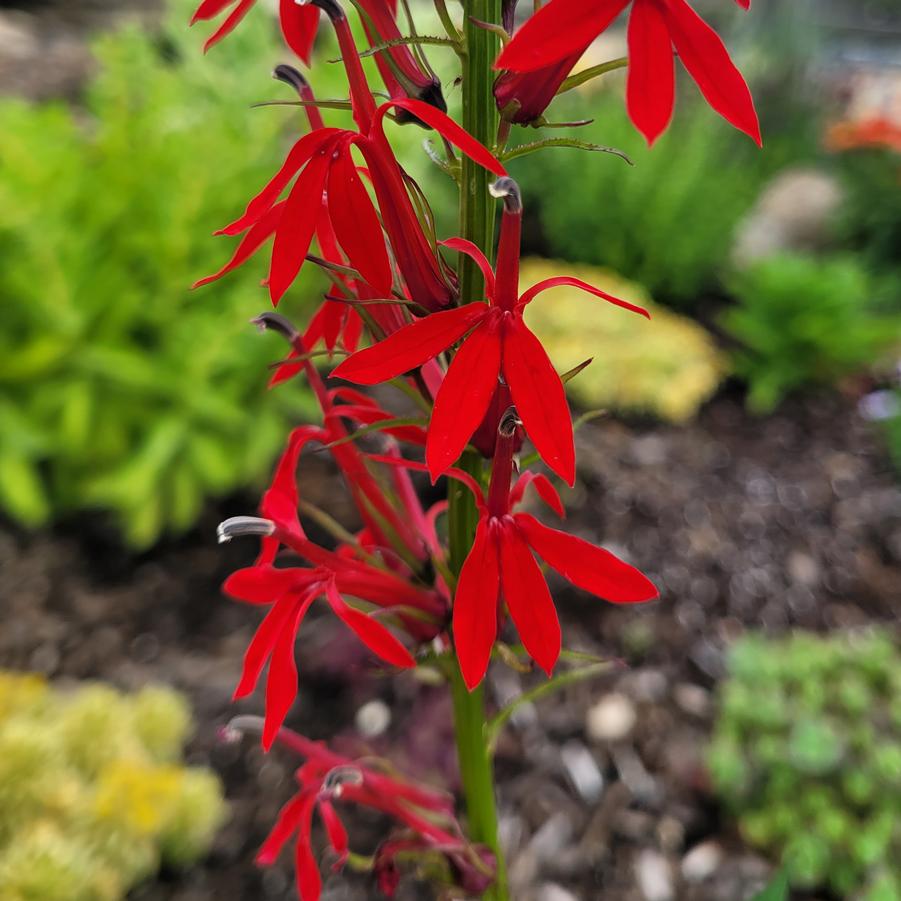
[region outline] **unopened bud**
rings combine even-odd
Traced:
[[[267,311],[252,319],[251,323],[257,326],[261,331],[272,330],[282,335],[289,343],[293,343],[299,336],[299,332],[285,316],[274,312]]]
[[[298,69],[290,65],[284,64],[279,64],[273,71],[273,78],[282,82],[294,88],[298,94],[302,94],[305,90],[309,90],[310,86],[308,81]]]

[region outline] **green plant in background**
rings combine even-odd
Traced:
[[[161,864],[172,867],[186,867],[206,854],[226,811],[217,777],[207,769],[182,767],[178,762],[192,721],[184,698],[169,689],[152,687],[130,697],[98,684],[70,693],[54,693],[40,677],[0,672],[0,896],[6,901],[119,901],[137,883],[153,874]]]
[[[529,285],[565,272],[649,310],[655,327],[647,330],[639,319],[598,313],[586,317],[586,295],[570,287],[558,287],[549,292],[548,303],[530,305],[526,319],[563,372],[591,358],[593,362],[569,383],[571,394],[585,408],[649,414],[674,423],[690,419],[717,388],[725,372],[725,361],[708,333],[696,323],[653,304],[644,289],[604,270],[531,259],[522,262],[520,284]]]
[[[876,901],[901,900],[901,830],[897,813],[901,808],[901,651],[887,633],[874,633],[826,638],[803,634],[779,641],[751,635],[738,642],[731,655],[730,676],[720,690],[720,710],[709,755],[710,770],[717,792],[735,814],[746,840],[780,857],[793,886],[807,888],[828,886],[840,897]]]
[[[901,315],[883,312],[879,296],[880,286],[861,261],[852,257],[818,258],[788,254],[766,259],[731,277],[731,289],[738,302],[723,315],[722,322],[728,333],[743,346],[734,355],[735,371],[750,383],[749,404],[756,412],[769,412],[792,390],[811,385],[835,385],[841,378],[868,370],[901,344]]]
[[[0,285],[3,320],[0,345],[0,511],[31,527],[64,513],[94,506],[115,511],[131,544],[147,546],[166,528],[177,531],[192,525],[203,499],[252,483],[265,475],[290,423],[309,414],[305,393],[296,386],[266,394],[267,365],[283,352],[274,339],[259,336],[246,322],[266,306],[262,267],[250,265],[223,282],[191,295],[188,288],[196,278],[216,270],[231,255],[231,241],[211,241],[208,233],[243,210],[248,185],[263,185],[282,159],[280,132],[292,119],[249,107],[276,94],[261,59],[279,60],[273,22],[257,15],[214,57],[203,59],[185,26],[192,2],[174,3],[158,35],[136,26],[103,38],[95,45],[99,73],[79,110],[53,103],[35,106],[11,100],[0,103]],[[311,300],[322,287],[311,274],[285,305]]]
[[[649,151],[624,114],[620,97],[608,90],[590,100],[596,123],[572,131],[572,137],[618,148],[628,153],[636,165],[627,171],[622,160],[611,156],[585,166],[566,153],[531,155],[515,161],[511,168],[527,195],[539,199],[548,194],[548,185],[553,185],[552,201],[540,207],[541,231],[551,253],[562,259],[607,266],[646,287],[659,302],[691,310],[717,287],[719,272],[728,257],[736,225],[753,203],[766,179],[786,156],[775,147],[760,155],[738,136],[724,129],[715,132],[701,104],[685,104],[667,132]],[[568,106],[560,105],[557,117],[566,118]]]

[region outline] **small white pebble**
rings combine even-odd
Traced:
[[[645,901],[672,901],[675,897],[672,875],[669,864],[664,856],[655,851],[645,850],[639,854],[636,863],[636,876],[639,888]]]
[[[358,731],[364,738],[371,739],[382,735],[389,727],[391,720],[391,712],[388,706],[381,700],[373,700],[359,708],[355,716],[355,724]]]
[[[600,742],[613,742],[622,740],[629,736],[636,724],[637,714],[634,705],[625,695],[614,693],[606,696],[588,710],[586,721],[586,730],[588,735],[592,740]]]
[[[682,874],[686,881],[696,883],[703,882],[715,873],[722,861],[723,851],[719,844],[714,841],[706,841],[697,845],[686,854],[681,863]]]

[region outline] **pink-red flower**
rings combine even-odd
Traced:
[[[288,46],[308,65],[318,26],[319,10],[310,4],[300,4],[293,0],[279,0],[279,19],[283,35]],[[255,4],[257,0],[202,0],[191,20],[192,25],[199,21],[207,21],[216,18],[229,10],[223,22],[205,42],[204,51],[208,50],[234,30]]]
[[[318,813],[334,858],[333,870],[343,868],[350,852],[348,834],[337,812],[337,805],[355,804],[386,814],[403,831],[386,839],[374,854],[374,870],[381,887],[391,892],[396,886],[396,860],[399,854],[438,853],[445,857],[457,872],[461,886],[483,888],[492,880],[493,859],[485,849],[473,847],[466,842],[453,813],[453,800],[450,795],[379,772],[372,760],[355,760],[332,752],[322,742],[314,742],[283,728],[276,737],[283,746],[304,756],[306,760],[295,773],[299,792],[281,809],[277,822],[256,856],[260,866],[273,865],[286,844],[295,835],[295,874],[301,901],[319,901],[322,885],[319,867],[312,849],[312,826],[314,814]],[[240,726],[245,718],[238,718],[234,724]]]
[[[529,329],[522,318],[526,306],[541,292],[559,285],[575,286],[599,298],[646,316],[648,312],[574,278],[562,277],[544,280],[518,295],[519,253],[522,212],[518,189],[512,179],[505,178],[496,183],[495,192],[505,198],[496,274],[482,253],[469,242],[456,238],[442,243],[473,257],[484,273],[488,301],[431,314],[407,326],[382,341],[349,357],[334,370],[333,376],[361,384],[376,384],[420,367],[466,336],[450,365],[435,399],[426,446],[426,459],[433,481],[455,462],[483,420],[503,375],[528,435],[546,464],[571,485],[576,471],[572,425],[563,384],[537,337]]]
[[[516,34],[497,59],[496,68],[522,73],[543,70],[545,77],[559,83],[565,75],[557,66],[578,59],[595,37],[604,31],[631,2],[632,6],[628,26],[629,65],[627,83],[627,106],[632,121],[651,143],[665,130],[672,116],[675,98],[674,49],[710,105],[731,124],[761,143],[759,123],[750,92],[744,79],[715,31],[683,0],[549,0]],[[525,93],[522,83],[501,81],[502,100],[510,101],[512,95]],[[751,0],[737,0],[747,9]],[[527,81],[533,93],[539,85]],[[528,113],[535,113],[534,100]]]
[[[561,631],[558,616],[536,556],[579,588],[615,604],[647,602],[658,597],[658,590],[646,576],[608,551],[582,539],[544,525],[531,514],[511,511],[522,501],[526,488],[533,486],[542,500],[561,517],[564,513],[562,502],[550,481],[542,474],[525,473],[510,487],[516,431],[506,425],[515,419],[512,409],[501,423],[487,500],[474,478],[454,468],[448,474],[465,484],[476,498],[479,520],[474,542],[461,570],[453,602],[453,639],[462,675],[470,690],[480,683],[486,672],[505,607],[508,611],[528,654],[550,676],[561,651]],[[394,461],[396,465],[422,470],[425,466],[408,461]]]
[[[275,235],[268,284],[272,302],[276,305],[301,270],[315,234],[328,223],[342,251],[378,297],[391,297],[394,277],[381,224],[388,234],[394,257],[411,298],[429,310],[449,305],[455,294],[455,280],[424,233],[408,195],[404,177],[383,131],[383,119],[390,110],[403,110],[438,131],[443,137],[498,176],[506,173],[500,162],[442,111],[419,100],[397,99],[376,107],[362,70],[359,57],[345,16],[337,5],[328,1],[326,5],[336,30],[350,84],[353,112],[359,131],[321,127],[300,138],[290,151],[281,169],[249,204],[243,215],[216,234],[244,235],[231,260],[215,274],[200,280],[197,286],[213,281],[245,262],[268,239]],[[381,223],[350,151],[356,145],[366,160],[382,217]],[[278,200],[294,179],[286,200]],[[324,198],[322,203],[310,202],[310,198]]]

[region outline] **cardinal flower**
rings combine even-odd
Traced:
[[[493,185],[493,194],[505,197],[496,274],[482,253],[468,241],[453,239],[444,243],[451,248],[471,255],[483,271],[488,301],[428,315],[378,343],[347,358],[331,374],[359,384],[377,384],[423,365],[465,337],[452,361],[435,399],[426,446],[426,459],[433,481],[455,462],[485,417],[502,375],[527,432],[545,463],[571,485],[575,477],[575,458],[572,426],[563,384],[537,337],[529,329],[522,318],[526,306],[540,293],[555,286],[569,285],[647,317],[647,311],[571,277],[545,279],[518,296],[519,261],[522,208],[518,186],[511,178],[502,178]]]
[[[300,4],[293,0],[279,0],[279,19],[282,32],[288,46],[308,65],[318,26],[319,10],[307,4]],[[257,0],[202,0],[191,20],[191,26],[199,21],[207,21],[213,19],[230,10],[222,23],[204,44],[204,51],[208,50],[234,30],[255,4]]]
[[[301,901],[320,901],[322,883],[319,868],[312,846],[312,824],[315,813],[321,820],[328,845],[335,856],[333,870],[341,870],[350,854],[349,836],[338,814],[339,805],[356,804],[391,817],[398,829],[397,837],[392,834],[376,851],[374,865],[377,877],[404,851],[410,857],[438,853],[446,858],[458,874],[462,874],[461,884],[488,884],[493,876],[493,858],[488,850],[468,844],[454,815],[453,799],[449,794],[381,772],[371,757],[363,761],[336,754],[321,742],[314,742],[287,729],[282,729],[276,734],[280,745],[305,757],[305,762],[295,771],[298,792],[280,811],[277,822],[257,854],[256,861],[262,867],[272,866],[288,842],[295,836],[295,865],[297,885]],[[258,731],[258,721],[252,717],[238,717],[229,724],[229,731]],[[481,873],[481,883],[474,877]]]
[[[403,173],[384,134],[383,119],[390,110],[403,110],[435,129],[452,144],[497,175],[505,174],[504,168],[492,154],[439,109],[417,100],[392,100],[377,108],[366,82],[346,17],[332,0],[315,0],[327,11],[335,27],[348,77],[354,114],[359,131],[320,127],[296,141],[280,170],[249,204],[243,215],[216,234],[236,235],[245,233],[231,260],[218,272],[199,281],[194,287],[213,281],[245,262],[268,239],[275,235],[268,281],[270,296],[275,306],[300,272],[315,234],[327,217],[347,259],[379,296],[390,297],[393,289],[391,267],[381,223],[350,152],[356,145],[366,160],[394,256],[411,296],[427,309],[439,309],[452,301],[456,287],[424,232],[408,196]],[[294,179],[286,200],[278,200]],[[309,201],[324,196],[323,204]]]
[[[453,603],[453,637],[462,674],[470,691],[484,678],[505,606],[528,654],[550,676],[561,651],[561,629],[551,595],[535,555],[577,587],[617,605],[644,602],[658,598],[658,590],[645,575],[610,552],[577,537],[547,526],[530,514],[512,511],[522,500],[527,487],[534,487],[540,498],[560,516],[564,515],[563,505],[551,482],[544,475],[525,472],[510,488],[518,421],[513,407],[500,423],[487,501],[477,482],[463,470],[451,469],[448,474],[467,486],[476,499],[480,517],[474,542],[460,572]],[[425,469],[423,465],[408,461],[393,461],[412,469]]]
[[[628,28],[629,65],[627,83],[627,106],[632,121],[651,144],[665,130],[672,116],[675,98],[674,49],[710,105],[731,124],[761,143],[759,123],[748,86],[719,37],[685,0],[557,0],[551,0],[523,25],[497,59],[496,68],[520,73],[543,69],[547,77],[560,78],[561,71],[547,68],[577,59],[594,39],[632,2]],[[748,8],[751,0],[737,0],[742,7]]]

